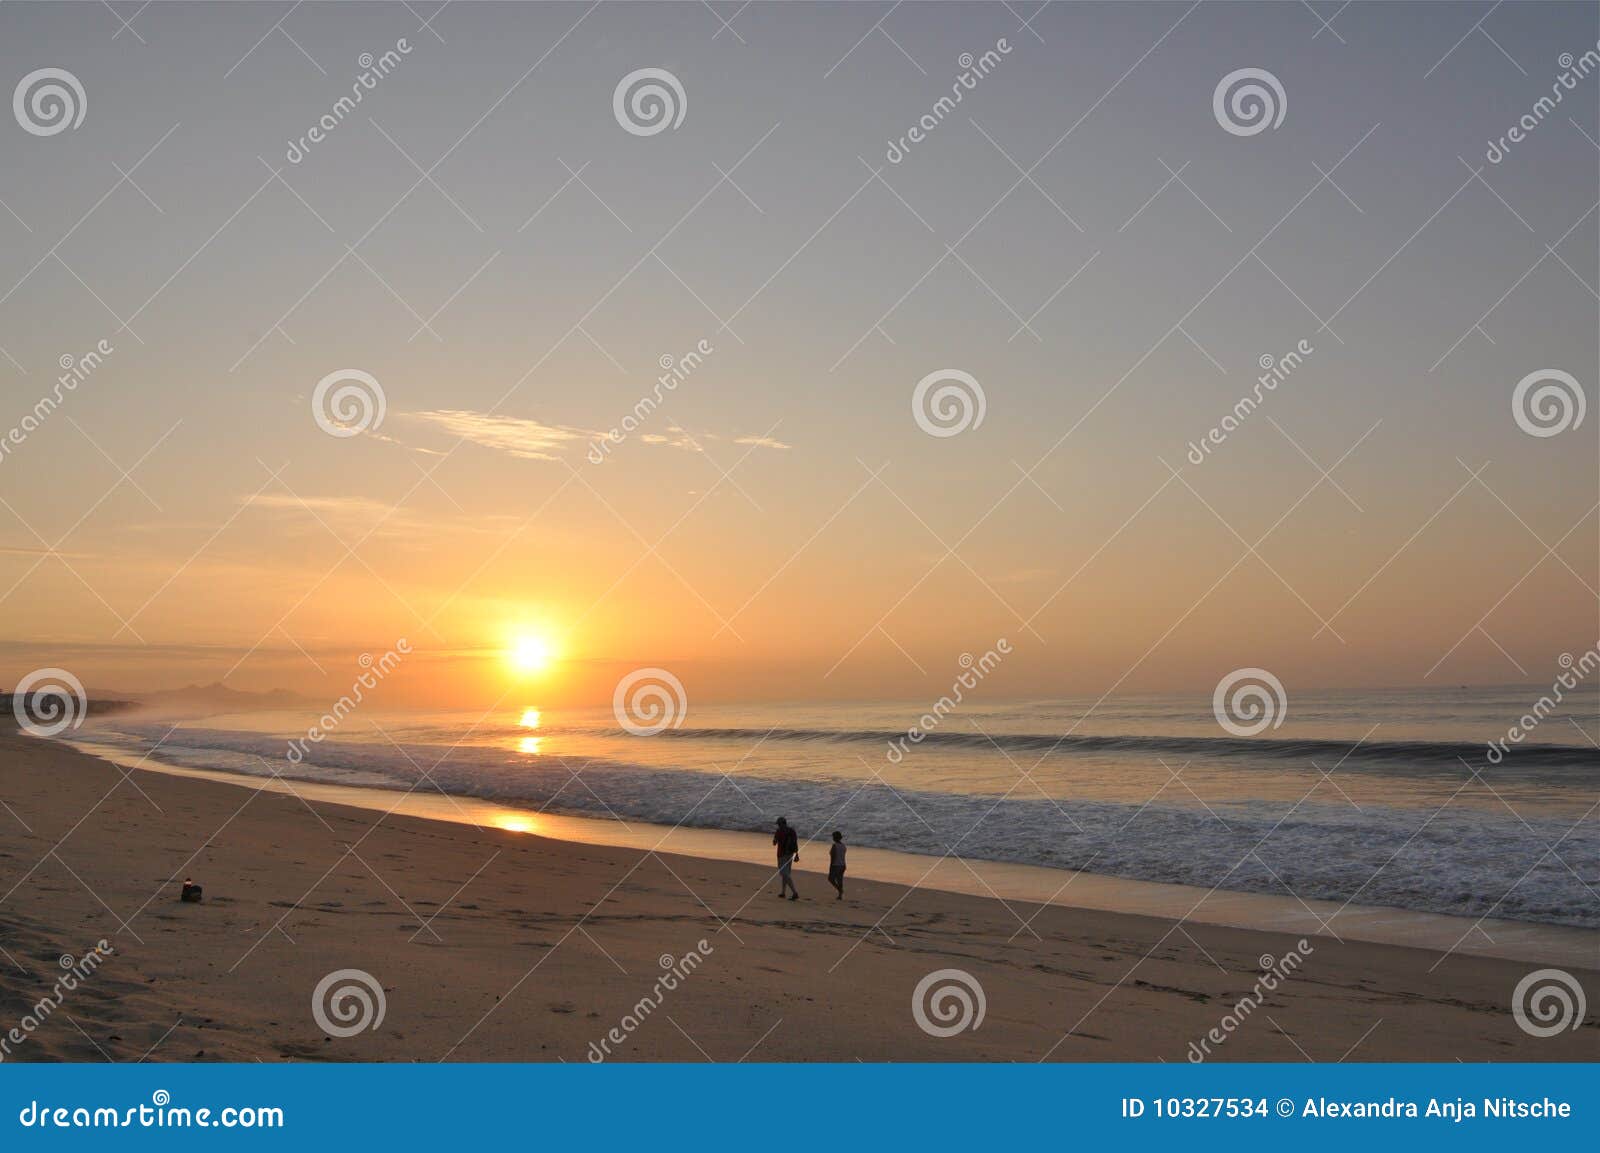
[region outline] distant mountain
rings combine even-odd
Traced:
[[[309,699],[282,689],[276,689],[265,692],[255,692],[232,689],[219,681],[205,685],[193,684],[177,689],[137,693],[123,693],[109,694],[121,699],[131,699],[144,707],[174,707],[191,708],[198,707],[228,711],[288,708],[309,703]]]

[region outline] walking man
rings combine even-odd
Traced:
[[[797,833],[787,822],[785,818],[778,817],[772,843],[776,846],[778,870],[780,881],[780,899],[786,895],[792,900],[798,900],[798,892],[793,883],[791,872],[792,864],[798,860],[799,846]]]

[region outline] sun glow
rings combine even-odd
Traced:
[[[545,637],[534,634],[522,634],[513,638],[508,654],[508,660],[515,669],[525,674],[543,672],[549,667],[555,656],[553,647]]]

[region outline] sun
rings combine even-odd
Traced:
[[[554,657],[554,649],[548,640],[541,636],[533,634],[522,634],[513,639],[508,655],[509,661],[514,668],[523,673],[538,673],[548,668]]]

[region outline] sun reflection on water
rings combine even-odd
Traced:
[[[519,726],[525,729],[538,729],[541,722],[541,713],[539,709],[532,707],[524,707],[518,722]],[[532,755],[539,755],[542,737],[536,736],[523,736],[518,741],[517,748],[520,753]]]

